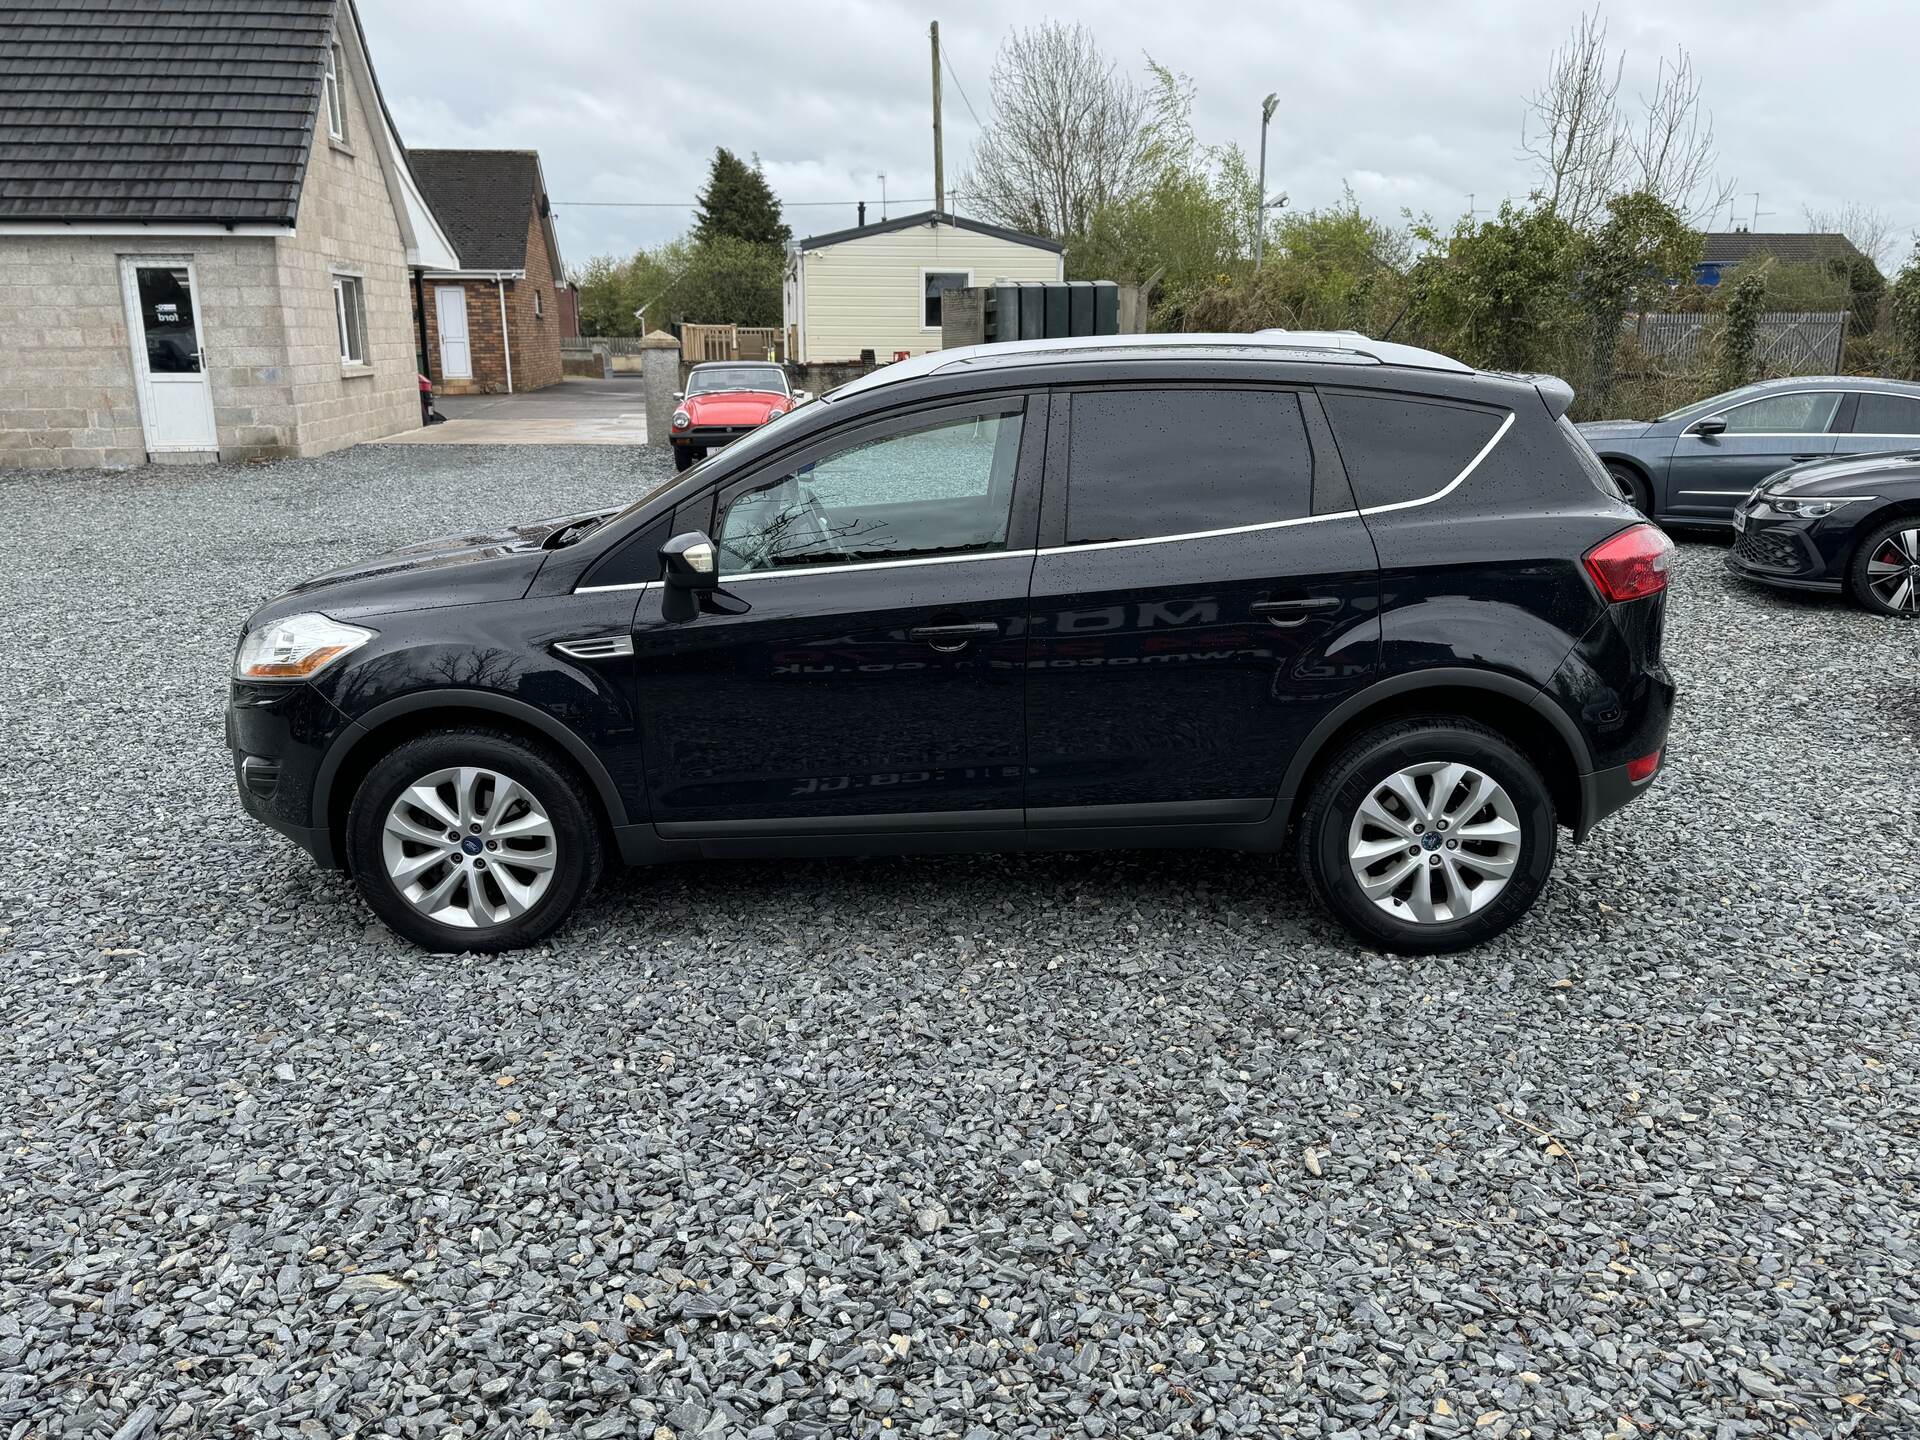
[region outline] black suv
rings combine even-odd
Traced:
[[[1411,953],[1461,948],[1499,932],[1529,908],[1551,870],[1559,824],[1579,836],[1647,785],[1659,765],[1674,693],[1660,655],[1670,543],[1626,504],[1564,415],[1572,393],[1559,380],[1477,373],[1447,358],[1346,333],[1022,342],[932,354],[892,365],[775,421],[622,509],[424,544],[310,581],[253,614],[238,650],[227,728],[243,805],[332,867],[344,864],[389,926],[432,950],[508,950],[551,933],[595,882],[605,860],[1167,846],[1296,849],[1308,885],[1334,914],[1370,942]]]

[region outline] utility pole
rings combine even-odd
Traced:
[[[936,216],[944,212],[944,193],[940,37],[938,20],[930,22],[931,51],[933,156],[934,160],[934,209]]]
[[[1277,106],[1277,93],[1271,93],[1263,100],[1261,127],[1258,184],[1258,203],[1255,216],[1254,265],[1257,273],[1262,263],[1264,247],[1265,218],[1268,208],[1265,184],[1268,125]]]

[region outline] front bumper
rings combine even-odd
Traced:
[[[227,746],[232,753],[235,782],[243,809],[251,816],[286,835],[310,853],[323,868],[339,868],[341,861],[332,840],[328,816],[313,814],[313,798],[318,770],[330,748],[352,727],[352,722],[307,682],[256,683],[232,682],[225,724]]]
[[[1838,593],[1843,587],[1844,544],[1836,542],[1837,531],[1827,523],[1829,517],[1809,518],[1783,515],[1773,510],[1757,494],[1741,502],[1734,512],[1735,542],[1724,559],[1728,570],[1741,578],[1776,587]]]
[[[672,432],[671,441],[676,447],[708,450],[720,448],[751,433],[759,426],[745,426],[729,427],[707,426]]]

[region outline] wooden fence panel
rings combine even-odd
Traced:
[[[1782,376],[1838,373],[1841,365],[1849,312],[1767,312],[1759,317],[1756,336],[1756,366],[1760,374]],[[1697,313],[1661,313],[1627,317],[1626,324],[1648,358],[1663,366],[1683,371],[1710,364],[1724,321],[1722,316]]]

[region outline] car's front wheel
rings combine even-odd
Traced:
[[[1354,932],[1386,949],[1413,954],[1441,953],[1473,946],[1507,929],[1530,908],[1549,876],[1557,844],[1551,795],[1536,767],[1496,732],[1463,718],[1431,717],[1394,722],[1360,735],[1336,754],[1313,788],[1299,826],[1300,861],[1321,903]]]
[[[1880,614],[1909,619],[1920,617],[1920,515],[1903,515],[1872,529],[1857,546],[1850,570],[1850,585],[1854,597],[1863,607]]]
[[[602,843],[592,803],[581,780],[563,758],[518,734],[463,728],[429,734],[402,744],[374,765],[355,793],[347,823],[348,864],[365,898],[388,927],[434,952],[505,951],[537,943],[561,925],[597,879],[602,863]]]

